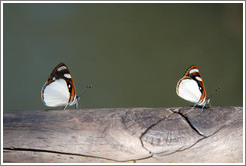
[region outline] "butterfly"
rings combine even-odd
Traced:
[[[176,91],[177,95],[182,98],[195,104],[194,106],[198,105],[204,107],[210,102],[210,99],[207,99],[207,97],[205,87],[200,73],[199,70],[196,65],[193,65],[187,69],[183,77],[179,80],[177,84]]]
[[[68,106],[74,105],[74,103],[77,110],[78,108],[78,101],[79,97],[77,96],[76,95],[76,89],[71,75],[69,71],[67,66],[63,63],[59,63],[54,69],[46,82],[43,86],[41,92],[41,98],[43,102],[46,106],[51,107],[65,106],[64,109]]]

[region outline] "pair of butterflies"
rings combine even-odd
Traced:
[[[46,106],[51,107],[65,106],[64,109],[68,106],[75,105],[78,110],[78,96],[76,96],[76,89],[71,75],[67,67],[64,63],[60,63],[53,71],[47,81],[44,85],[41,91],[41,96],[42,100]],[[177,95],[186,100],[196,104],[200,106],[204,106],[209,103],[209,99],[207,99],[206,92],[202,78],[197,66],[193,65],[194,66],[189,67],[182,78],[178,82],[176,90]]]

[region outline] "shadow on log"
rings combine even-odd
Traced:
[[[108,163],[112,162],[169,163],[196,163],[210,162],[214,163],[218,162],[223,163],[243,163],[243,107],[212,107],[205,109],[187,107],[185,108],[120,108],[73,110],[26,111],[4,111],[3,118],[3,163],[13,162],[20,163],[51,163],[55,162],[60,163],[73,163],[84,162],[97,163],[104,162]]]

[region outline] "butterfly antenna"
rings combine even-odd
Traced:
[[[93,87],[92,85],[87,85],[81,95],[81,96],[85,94],[87,90]]]
[[[208,98],[211,99],[221,88],[221,86],[218,86],[213,93],[214,94],[210,94],[212,95]]]

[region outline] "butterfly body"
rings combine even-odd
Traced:
[[[73,80],[69,71],[67,67],[64,63],[60,63],[59,65],[55,67],[47,81],[42,88],[41,93],[41,98],[43,102],[46,106],[51,107],[65,106],[64,110],[67,106],[76,105],[76,108],[78,108],[78,98],[76,95],[76,89]]]
[[[207,97],[205,87],[200,73],[199,70],[196,65],[192,65],[192,66],[188,68],[183,77],[179,80],[177,84],[176,91],[177,95],[186,100],[196,104],[196,105],[203,106],[203,107],[207,104],[209,103],[209,99],[207,99]]]

